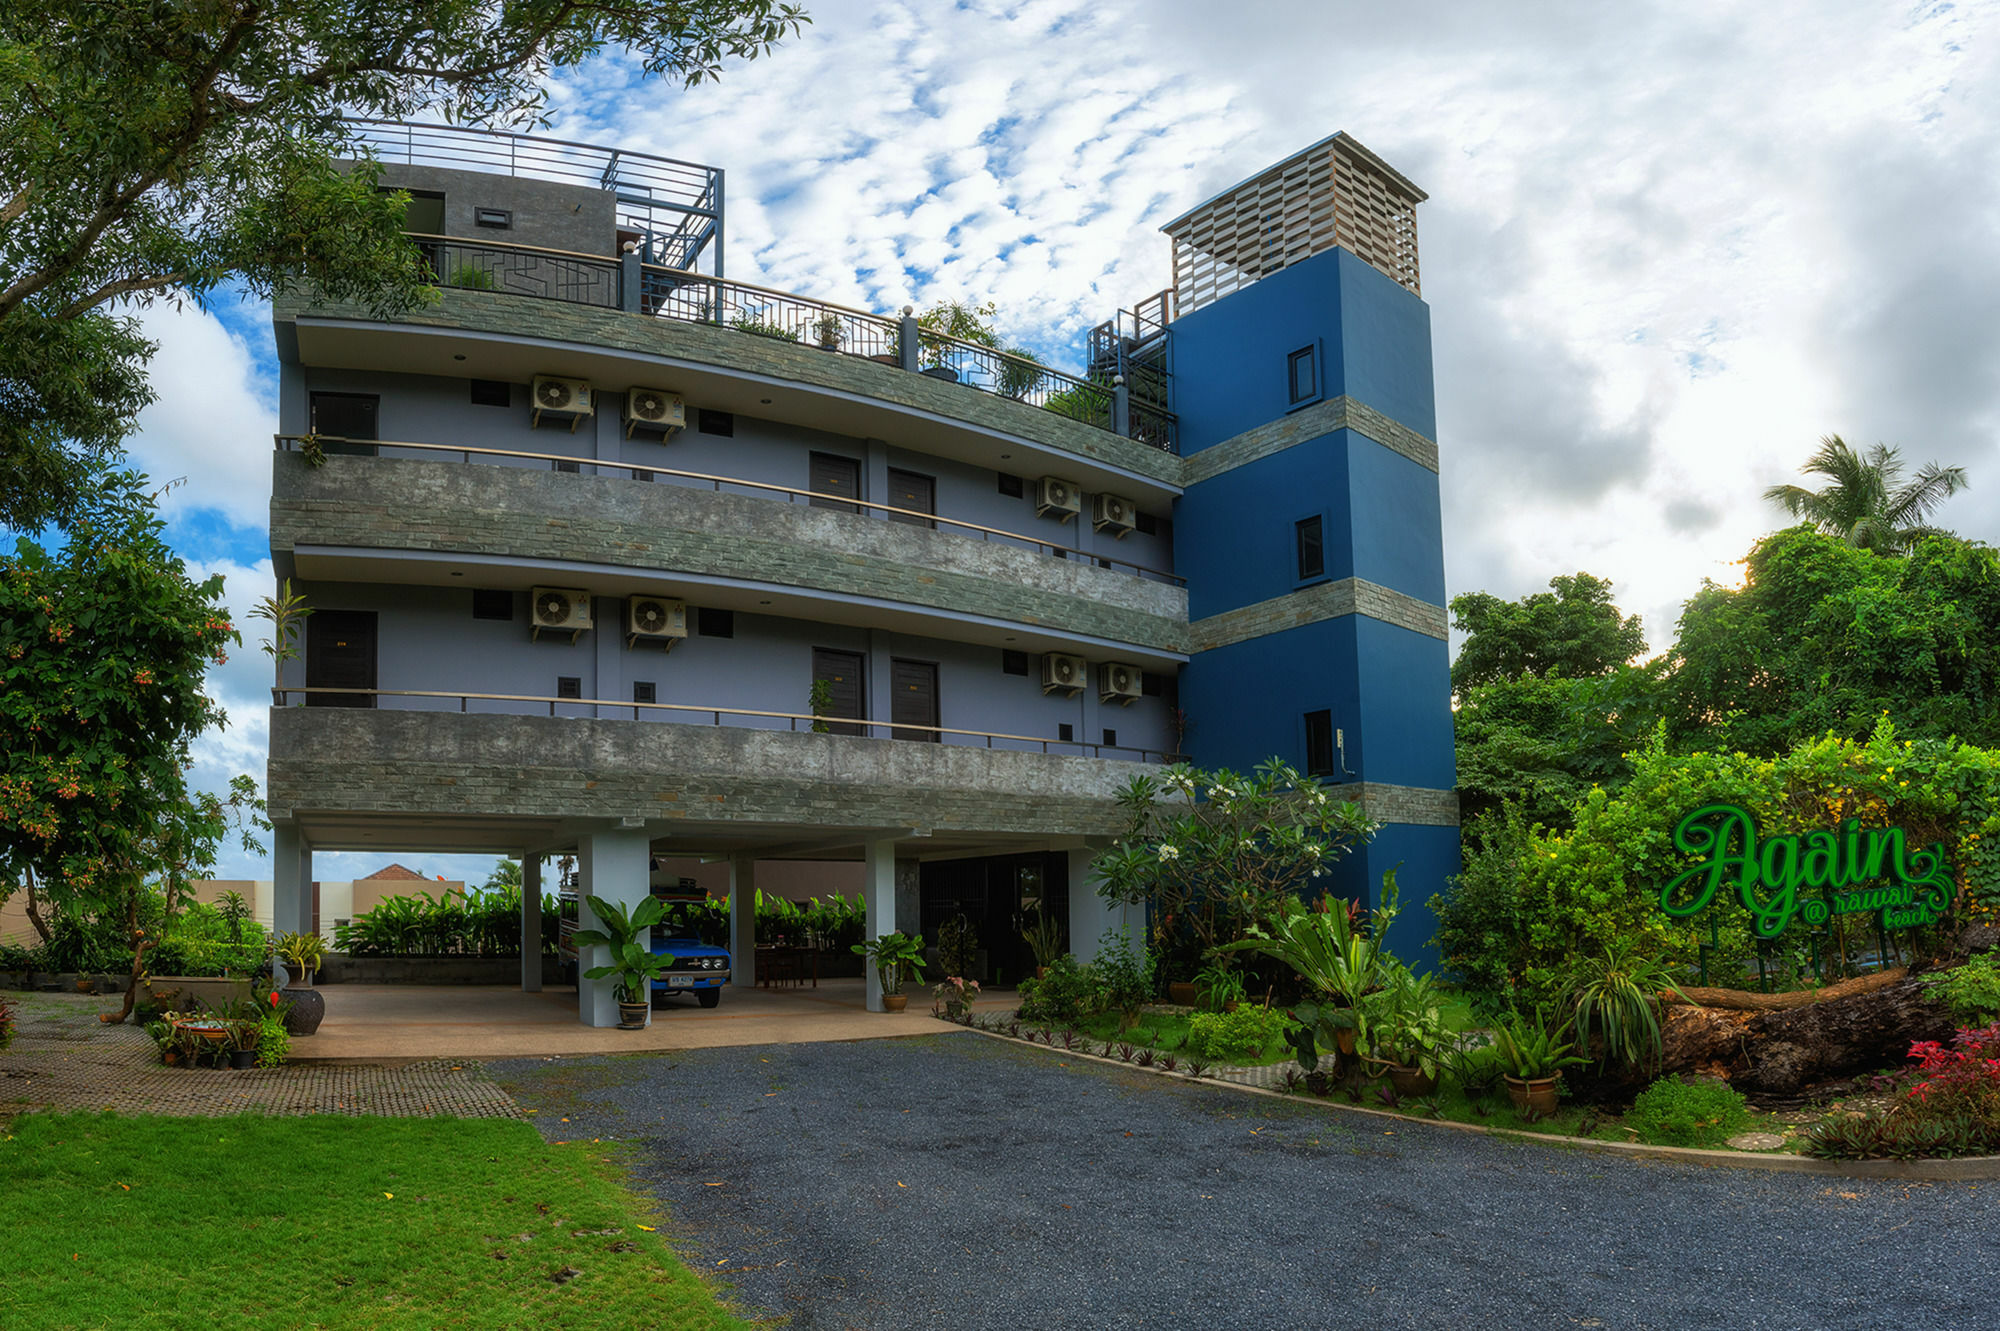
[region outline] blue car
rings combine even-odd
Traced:
[[[664,926],[655,928],[651,949],[653,955],[673,958],[670,968],[652,980],[653,997],[656,1003],[662,995],[693,994],[703,1008],[715,1008],[719,1003],[722,989],[729,981],[731,973],[731,955],[723,948],[702,942],[697,938],[685,935],[667,936]]]

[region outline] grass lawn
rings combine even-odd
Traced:
[[[0,1125],[0,1226],[10,1258],[0,1289],[0,1328],[137,1327],[158,1331],[236,1327],[409,1328],[740,1328],[749,1325],[729,1314],[663,1243],[649,1203],[620,1186],[614,1147],[592,1143],[552,1146],[522,1122],[480,1120],[249,1116],[211,1119],[29,1114]]]

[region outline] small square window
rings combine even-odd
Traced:
[[[503,589],[474,589],[472,596],[472,614],[474,619],[485,620],[510,621],[514,618],[514,592]]]
[[[581,699],[581,677],[563,676],[557,679],[556,697],[560,699]]]
[[[1163,681],[1160,675],[1150,672],[1143,672],[1141,678],[1142,690],[1142,696],[1154,697],[1163,696]]]
[[[1290,353],[1288,360],[1288,372],[1291,404],[1297,404],[1310,401],[1319,396],[1316,346],[1308,346]]]
[[[654,472],[646,469],[634,469],[629,474],[633,480],[651,483],[654,479]]]
[[[1013,650],[1002,650],[1002,670],[1005,675],[1026,676],[1028,672],[1028,658],[1025,652]]]
[[[1136,512],[1135,517],[1135,528],[1138,533],[1146,535],[1156,535],[1158,530],[1158,519],[1152,515],[1144,512]]]
[[[697,432],[733,438],[734,430],[734,418],[732,413],[701,408],[697,413]]]
[[[638,703],[653,703],[657,702],[656,693],[656,683],[652,681],[633,681],[633,702]]]
[[[1113,747],[1117,746],[1117,733],[1115,729],[1109,728],[1105,728],[1102,732],[1102,745],[1109,747]]]
[[[1323,528],[1323,520],[1318,515],[1295,522],[1297,576],[1300,581],[1325,576]]]
[[[699,636],[715,638],[734,638],[733,610],[722,608],[698,607],[696,611],[696,631]]]
[[[1063,742],[1074,742],[1074,728],[1072,723],[1059,723],[1058,730],[1058,741]]]
[[[1321,709],[1304,714],[1306,774],[1312,776],[1330,776],[1334,774],[1334,735],[1330,709]]]
[[[577,461],[563,460],[554,463],[553,468],[556,472],[572,474],[577,474],[580,469],[580,465]]]
[[[998,473],[998,493],[1004,496],[1020,498],[1024,496],[1024,482],[1022,477],[1006,473]]]
[[[474,207],[474,222],[477,227],[495,229],[511,229],[512,221],[512,210],[489,207]]]
[[[503,407],[511,406],[511,384],[506,382],[480,379],[471,379],[470,384],[470,404]]]

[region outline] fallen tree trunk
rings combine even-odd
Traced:
[[[1683,1004],[1714,1009],[1754,1011],[1783,1010],[1807,1006],[1884,988],[1905,978],[1908,969],[1899,967],[1864,976],[1854,977],[1819,989],[1780,993],[1770,993],[1714,988],[1690,987],[1683,989],[1679,995],[1668,993],[1665,1000],[1671,1004]]]

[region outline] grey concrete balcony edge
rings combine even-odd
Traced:
[[[671,485],[490,465],[336,456],[314,469],[298,453],[274,453],[271,545],[274,553],[310,546],[445,552],[515,559],[572,561],[787,585],[1029,625],[1179,654],[1187,649],[1187,595],[1183,588],[1021,548],[830,509]]]
[[[281,294],[274,302],[274,321],[285,324],[309,317],[457,330],[508,337],[559,341],[717,367],[864,397],[1027,440],[1179,487],[1183,461],[1177,455],[1029,405],[869,360],[717,326],[633,314],[582,304],[501,293],[445,289],[438,305],[380,318],[358,304],[312,301],[300,293]]]
[[[917,827],[948,833],[1053,836],[1112,836],[1124,827],[1116,792],[1149,767],[1134,762],[788,731],[556,717],[328,708],[271,708],[267,790],[274,816],[366,812],[430,818],[633,818],[742,826]]]

